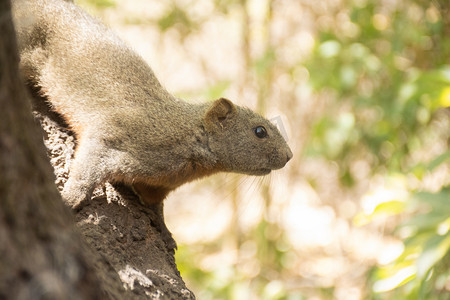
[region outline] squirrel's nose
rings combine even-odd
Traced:
[[[290,148],[289,147],[287,153],[287,157],[286,164],[291,158],[292,160],[293,154]]]

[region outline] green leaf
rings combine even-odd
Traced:
[[[408,265],[410,266],[405,266],[401,268],[393,268],[394,274],[388,277],[379,280],[374,283],[373,287],[373,291],[377,293],[387,292],[396,288],[412,280],[416,275],[416,267],[412,265]]]
[[[95,7],[97,9],[103,9],[113,7],[117,5],[116,0],[81,0],[76,2],[81,6],[85,5],[85,6],[87,5]]]
[[[432,171],[433,170],[437,167],[446,162],[449,160],[450,160],[450,151],[447,151],[440,155],[430,162],[427,168],[428,171]]]
[[[396,215],[403,212],[406,208],[406,202],[397,200],[393,200],[391,201],[383,202],[376,206],[372,213],[368,215],[362,212],[356,215],[354,219],[353,218],[353,223],[357,226],[363,226],[371,222],[375,219],[379,217],[386,217]]]
[[[446,234],[448,235],[442,236],[434,236],[425,244],[424,251],[422,252],[417,260],[417,276],[421,279],[426,276],[429,270],[440,260],[447,254],[450,247],[450,235]]]
[[[214,85],[209,87],[205,92],[207,99],[216,99],[220,98],[229,87],[230,85],[230,81],[220,81]]]
[[[336,57],[339,53],[341,50],[341,46],[339,42],[335,40],[328,40],[330,41],[326,41],[321,44],[318,49],[321,56],[325,58],[329,58]]]
[[[450,214],[450,188],[447,187],[436,193],[422,192],[415,194],[412,200],[420,204],[428,205],[433,209],[439,214]]]
[[[392,200],[394,201],[383,202],[385,203],[380,203],[375,209],[373,213],[373,215],[383,214],[386,215],[394,215],[400,213],[404,211],[406,206],[404,201]]]
[[[409,227],[416,228],[416,231],[423,231],[430,230],[436,232],[437,226],[441,223],[447,219],[448,215],[447,213],[437,212],[433,211],[432,213],[423,214],[415,216],[410,219],[402,224],[401,227]]]
[[[164,32],[178,24],[181,25],[180,27],[184,33],[186,33],[195,26],[194,22],[190,18],[185,10],[177,6],[173,6],[166,14],[159,19],[157,24],[162,32]]]

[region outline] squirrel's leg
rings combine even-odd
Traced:
[[[104,179],[106,173],[103,166],[109,165],[105,161],[103,147],[101,146],[101,142],[93,139],[84,139],[78,146],[70,169],[69,178],[65,184],[62,194],[63,199],[68,205],[74,209],[80,209],[91,198],[93,191]]]
[[[164,220],[164,206],[163,201],[171,189],[166,188],[162,187],[155,187],[140,183],[134,183],[133,188],[134,192],[138,195],[140,200],[145,206],[151,208],[155,213],[156,217],[154,220],[156,228],[160,231],[162,239],[165,243],[168,250],[173,251],[178,248],[176,242],[173,238],[171,233],[167,227]]]

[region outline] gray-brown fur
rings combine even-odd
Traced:
[[[55,111],[61,114],[70,127],[75,132],[78,144],[68,180],[63,191],[63,196],[68,203],[74,206],[89,198],[95,187],[105,181],[119,182],[132,186],[146,203],[155,204],[164,199],[169,192],[186,182],[221,171],[258,175],[264,175],[275,169],[282,168],[292,156],[290,149],[274,125],[249,109],[237,106],[227,99],[220,99],[210,103],[194,105],[177,99],[163,88],[146,62],[121,41],[112,31],[69,1],[53,0],[17,0],[12,3],[18,36],[21,59],[21,71],[29,84],[39,88]],[[264,126],[268,134],[267,138],[258,138],[253,131],[258,126]]]

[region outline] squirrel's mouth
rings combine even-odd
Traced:
[[[266,168],[261,169],[253,170],[249,172],[251,175],[260,176],[266,175],[270,173],[273,170]]]

